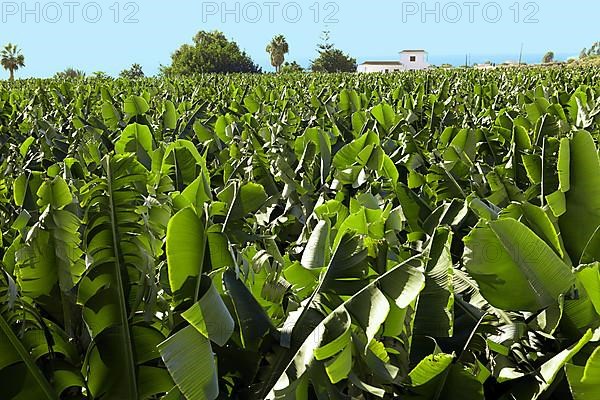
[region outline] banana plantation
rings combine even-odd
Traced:
[[[412,399],[547,399],[600,400],[600,68],[554,67],[369,74],[202,75],[195,78],[64,79],[0,82],[0,398],[31,400]]]

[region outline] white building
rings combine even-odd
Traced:
[[[372,73],[373,72],[387,73],[397,71],[421,70],[428,69],[430,65],[427,60],[427,52],[423,50],[405,50],[400,53],[400,61],[367,61],[358,66],[358,72]]]
[[[406,70],[418,70],[429,69],[430,65],[427,60],[427,52],[423,50],[405,50],[400,53],[400,60],[402,64],[406,67]]]
[[[508,60],[498,66],[503,67],[519,67],[522,65],[518,62],[513,60]]]
[[[494,64],[486,63],[482,64],[475,64],[474,67],[475,69],[484,70],[488,70],[495,69],[496,67]]]
[[[377,72],[380,73],[388,73],[398,71],[404,71],[404,66],[398,61],[367,61],[358,66],[358,72],[373,73]]]

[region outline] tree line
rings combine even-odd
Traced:
[[[262,73],[262,69],[252,59],[235,41],[228,39],[221,31],[200,31],[194,36],[191,44],[183,44],[171,56],[171,66],[161,66],[161,73],[167,75],[192,75],[200,73]],[[356,59],[336,48],[331,41],[329,32],[322,32],[321,41],[317,46],[318,55],[310,64],[309,70],[315,72],[355,72],[357,67]],[[296,61],[290,62],[285,60],[290,48],[285,36],[278,34],[267,44],[266,51],[270,56],[270,61],[276,72],[280,73],[301,72],[305,70]],[[25,58],[21,50],[15,45],[9,42],[1,52],[1,64],[9,73],[9,80],[14,80],[15,72],[25,66]],[[136,63],[128,69],[122,71],[119,76],[128,79],[137,79],[145,76],[141,65]],[[70,67],[54,75],[58,78],[80,78],[85,77],[84,71]],[[104,72],[98,71],[92,75],[97,78],[107,78]]]
[[[597,58],[600,54],[600,42],[597,41],[592,44],[590,48],[583,48],[579,55],[579,61],[583,61],[587,59],[593,58]],[[555,54],[553,51],[549,51],[542,57],[542,63],[551,63],[555,62]],[[576,61],[576,59],[574,58],[570,60]]]
[[[255,73],[262,72],[261,68],[255,63],[247,53],[241,50],[236,42],[228,39],[221,31],[200,31],[193,39],[193,43],[183,45],[172,54],[172,65],[161,68],[161,72],[170,75],[190,75],[203,72],[216,73],[234,73],[238,72]],[[313,72],[355,72],[357,67],[356,59],[336,48],[330,40],[330,32],[323,32],[322,41],[317,47],[318,56],[312,61],[309,69]],[[285,58],[289,51],[290,47],[285,36],[278,34],[266,45],[266,51],[270,56],[270,62],[277,72],[302,72],[303,68],[296,62],[286,62]]]
[[[259,73],[264,71],[252,59],[235,41],[228,39],[221,31],[200,31],[194,36],[191,44],[183,44],[171,56],[171,66],[161,66],[160,74],[169,75],[192,75],[200,73]],[[337,48],[331,41],[330,32],[324,31],[321,37],[321,42],[317,46],[318,57],[311,61],[309,70],[313,72],[355,72],[357,68],[356,59]],[[277,73],[303,72],[304,70],[296,61],[290,62],[286,61],[286,55],[289,54],[290,47],[284,35],[278,34],[273,37],[266,47],[266,51],[270,56],[270,62]],[[9,72],[9,80],[14,80],[15,72],[25,66],[25,59],[20,49],[12,43],[8,43],[0,53],[0,61],[3,68]],[[141,78],[145,76],[141,65],[136,63],[120,73],[120,77],[131,79]],[[588,49],[583,49],[580,54],[580,60],[600,56],[600,42],[596,42]],[[83,71],[72,68],[68,68],[56,74],[56,78],[77,78],[86,76]],[[555,52],[549,51],[542,57],[542,63],[553,63],[555,59]],[[95,72],[93,77],[102,78],[108,77],[104,72]]]

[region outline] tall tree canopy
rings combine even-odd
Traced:
[[[319,53],[319,56],[311,62],[311,70],[314,72],[328,72],[332,73],[339,72],[356,72],[357,66],[356,59],[351,57],[340,50],[335,48],[334,44],[330,42],[330,32],[324,32],[322,36],[323,43],[319,44],[317,49]]]
[[[584,58],[589,57],[596,56],[600,55],[600,42],[594,42],[590,48],[590,49],[585,48],[581,51],[580,56],[580,58]]]
[[[62,71],[55,74],[55,78],[60,79],[70,79],[85,78],[85,72],[81,70],[76,69],[72,67],[69,67]]]
[[[129,79],[136,79],[145,77],[145,74],[141,65],[137,63],[134,63],[130,68],[125,70],[121,71],[120,76],[121,77]]]
[[[285,56],[289,51],[289,46],[284,36],[280,34],[274,37],[265,49],[270,54],[271,58],[271,65],[276,68],[276,71],[279,72],[281,67],[285,60]]]
[[[209,32],[205,31],[200,31],[193,37],[193,44],[184,44],[172,54],[172,65],[162,69],[166,74],[183,75],[191,75],[199,73],[207,73],[260,72],[260,69],[245,52],[240,49],[236,42],[228,40],[222,32],[216,31]]]
[[[24,56],[19,48],[15,44],[8,43],[3,49],[0,55],[0,62],[4,69],[8,70],[10,75],[10,81],[14,80],[14,72],[20,68],[25,66],[25,60]]]
[[[550,63],[554,62],[555,54],[553,51],[548,51],[543,57],[542,62],[545,63]]]

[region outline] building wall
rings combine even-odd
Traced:
[[[400,58],[401,63],[405,66],[407,70],[420,70],[429,68],[430,64],[427,62],[426,53],[418,52],[413,53],[401,53]],[[411,61],[411,57],[415,57],[415,61]]]
[[[377,72],[381,73],[398,71],[402,71],[403,67],[399,65],[377,65],[369,64],[367,65],[359,65],[358,68],[358,72],[373,73],[377,73]]]
[[[474,66],[475,69],[486,70],[494,69],[497,68],[493,65],[489,64],[478,64]]]

